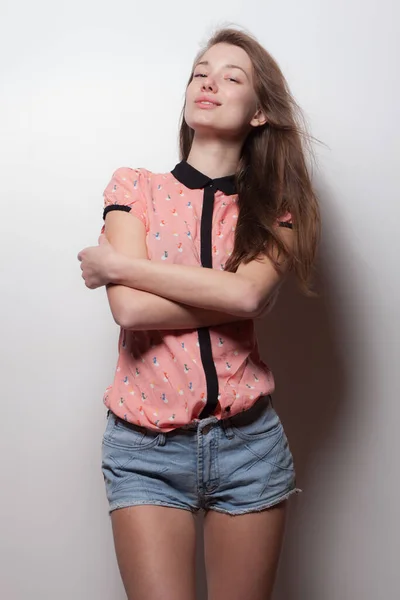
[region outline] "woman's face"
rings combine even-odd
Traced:
[[[243,49],[233,45],[224,43],[220,43],[213,46],[204,53],[195,67],[193,77],[186,91],[186,101],[184,117],[187,124],[198,133],[215,134],[225,138],[234,139],[245,137],[252,127],[266,122],[262,114],[257,113],[257,100],[253,85],[252,63],[248,55]]]

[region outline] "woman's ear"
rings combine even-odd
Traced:
[[[267,121],[267,118],[263,111],[259,108],[256,112],[253,118],[250,123],[251,127],[256,127],[264,125]]]

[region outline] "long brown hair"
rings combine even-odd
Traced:
[[[225,28],[217,31],[195,58],[188,84],[192,81],[195,66],[206,50],[218,43],[227,43],[244,49],[252,61],[254,85],[259,107],[267,117],[266,124],[252,129],[243,145],[240,159],[236,173],[239,213],[235,234],[234,250],[225,265],[225,270],[235,272],[241,262],[247,263],[263,254],[267,255],[279,270],[279,256],[283,254],[297,278],[301,289],[307,296],[314,296],[310,282],[320,236],[321,222],[317,196],[313,189],[306,163],[306,156],[313,156],[310,140],[314,138],[308,134],[303,113],[291,94],[287,83],[277,63],[252,35],[232,28]],[[275,225],[277,219],[288,211],[292,214],[294,239],[293,250],[289,249],[280,237]],[[179,139],[181,161],[188,158],[195,132],[186,124],[184,117],[185,105],[182,110]]]

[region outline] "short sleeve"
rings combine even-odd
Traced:
[[[292,216],[290,212],[286,212],[285,214],[280,217],[277,221],[277,225],[281,227],[286,227],[292,229],[293,229],[293,227]]]
[[[148,187],[148,173],[143,169],[134,169],[126,167],[120,167],[113,174],[103,193],[104,202],[103,209],[103,219],[105,220],[108,213],[114,210],[129,212],[142,221],[147,231],[148,227],[148,216],[146,195],[146,191]],[[105,228],[103,224],[102,234]]]

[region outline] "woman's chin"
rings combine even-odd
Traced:
[[[191,122],[187,123],[190,128],[193,129],[196,135],[204,137],[222,137],[227,135],[232,134],[232,129],[221,126],[221,124],[214,121],[203,119],[193,119]]]

